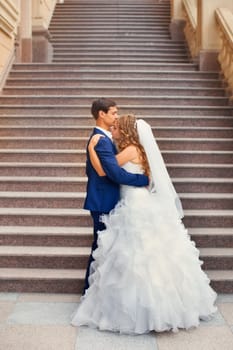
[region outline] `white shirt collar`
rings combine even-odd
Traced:
[[[101,130],[105,135],[106,133],[106,137],[107,136],[111,139],[112,139],[112,135],[110,131],[104,129],[98,126],[97,126],[94,128]]]

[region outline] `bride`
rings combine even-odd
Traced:
[[[77,326],[86,325],[103,330],[114,331],[127,334],[142,334],[153,330],[159,332],[168,330],[177,331],[180,327],[185,329],[198,326],[201,319],[207,320],[215,313],[216,309],[214,305],[216,294],[209,285],[209,279],[200,267],[202,263],[199,259],[199,252],[191,240],[181,220],[183,216],[182,206],[168,174],[160,152],[149,125],[143,120],[138,120],[132,115],[127,115],[119,118],[112,131],[113,138],[117,141],[119,153],[116,157],[120,166],[124,167],[128,172],[140,172],[150,176],[151,182],[149,188],[139,188],[122,185],[121,190],[121,199],[109,215],[104,215],[102,219],[107,229],[98,233],[98,248],[94,251],[89,280],[89,286],[72,320],[72,324]],[[89,146],[92,162],[100,177],[105,175],[94,149],[100,135],[95,135]]]

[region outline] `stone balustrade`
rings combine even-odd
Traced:
[[[186,22],[184,29],[185,38],[191,55],[194,60],[198,56],[200,48],[199,40],[198,36],[197,15],[197,9],[196,4],[194,1],[190,0],[183,0],[182,6],[183,12],[184,17]]]
[[[227,90],[233,103],[233,12],[226,8],[220,8],[216,10],[215,14],[219,32],[220,32],[221,45],[220,52],[218,56],[218,60],[219,60],[222,72],[227,83]]]

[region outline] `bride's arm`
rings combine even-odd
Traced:
[[[89,154],[92,165],[96,171],[99,176],[104,176],[106,175],[103,169],[98,156],[96,152],[94,147],[98,142],[101,136],[102,138],[103,136],[99,134],[97,134],[93,136],[90,141],[88,147]]]
[[[98,142],[101,136],[102,138],[103,136],[99,134],[97,134],[92,137],[88,147],[90,158],[92,164],[99,176],[104,176],[106,175],[103,169],[98,156],[96,152],[94,147]],[[122,151],[116,155],[116,158],[119,166],[121,166],[128,162],[128,161],[132,161],[139,162],[137,148],[133,145],[131,145],[127,147]]]
[[[119,165],[121,166],[128,162],[129,161],[135,161],[136,163],[139,162],[139,157],[137,149],[134,145],[129,145],[131,146],[127,146],[126,148],[116,155],[116,158]]]

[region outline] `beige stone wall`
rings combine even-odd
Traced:
[[[215,16],[215,10],[218,8],[227,8],[233,12],[233,0],[198,0],[199,4],[199,14],[200,18],[199,22],[201,27],[201,48],[204,50],[215,50],[220,48],[220,43],[219,30],[218,32]]]
[[[49,25],[57,0],[42,0],[40,1],[33,1],[32,4],[32,22],[33,30],[35,30],[48,29]]]
[[[0,2],[0,49],[1,54],[0,57],[0,89],[1,89],[12,62],[14,58],[15,46],[15,39],[17,32],[17,26],[19,18],[19,13],[17,5],[17,1],[9,0],[5,0]]]

